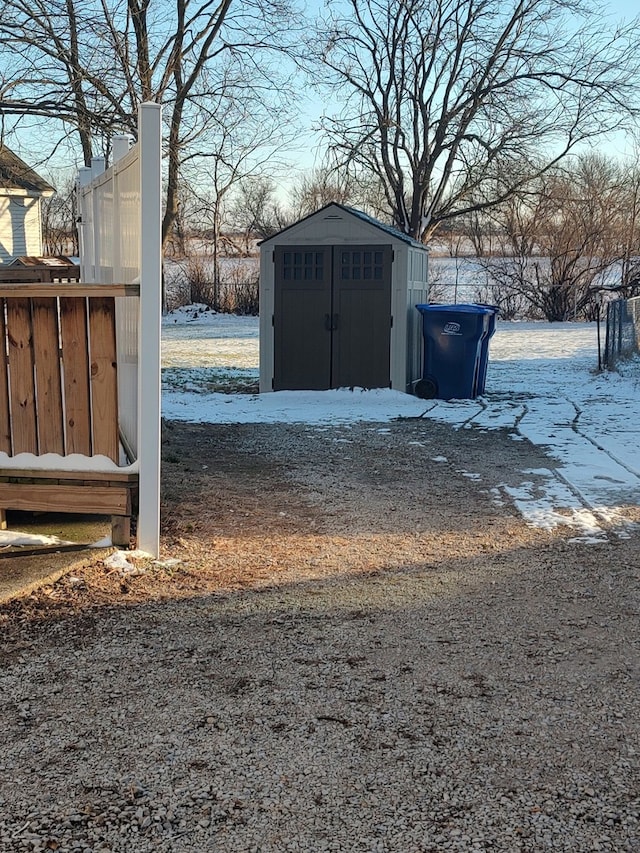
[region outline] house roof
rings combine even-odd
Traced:
[[[0,143],[0,189],[16,189],[47,196],[55,193],[55,188],[42,178],[18,156],[4,145]]]
[[[274,234],[257,244],[261,246],[277,238],[292,228],[314,217],[317,217],[333,207],[352,215],[369,225],[374,227],[401,242],[427,250],[425,245],[406,234],[391,226],[387,225],[359,210],[336,202],[331,202],[318,210],[304,217],[291,225]]]
[[[57,255],[44,257],[38,256],[20,256],[11,261],[10,266],[30,267],[35,266],[63,267],[76,266],[75,262],[68,256]]]

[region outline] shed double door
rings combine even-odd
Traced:
[[[274,356],[274,390],[323,390],[342,387],[380,388],[390,386],[391,273],[392,247],[385,245],[342,245],[338,246],[276,246],[275,251]]]

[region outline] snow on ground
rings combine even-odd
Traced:
[[[0,530],[0,547],[20,546],[57,545],[70,544],[65,541],[55,536],[27,533],[18,531]]]
[[[609,535],[628,536],[630,527],[623,517],[624,507],[640,505],[640,359],[626,366],[623,373],[597,373],[597,333],[595,324],[500,323],[492,340],[485,397],[476,400],[426,401],[392,390],[285,391],[261,395],[246,392],[258,386],[258,318],[217,315],[201,307],[181,309],[163,319],[163,416],[167,419],[215,423],[305,423],[323,429],[360,421],[383,422],[405,417],[433,419],[466,429],[508,429],[516,440],[524,438],[542,447],[559,466],[557,470],[523,472],[520,487],[501,486],[493,491],[494,500],[501,503],[507,495],[530,524],[547,528],[568,524],[581,542],[604,542]],[[0,530],[0,546],[14,544]],[[232,388],[246,393],[227,393]]]
[[[162,363],[165,368],[251,368],[256,379],[258,370],[258,318],[219,314],[207,310],[205,306],[190,306],[175,311],[163,318]]]
[[[597,330],[595,324],[500,323],[492,340],[485,397],[476,400],[426,401],[391,390],[284,391],[268,394],[230,394],[219,391],[233,381],[236,388],[258,383],[258,318],[220,316],[200,311],[194,320],[188,309],[166,318],[163,325],[163,416],[168,419],[217,423],[267,423],[296,422],[325,427],[359,421],[382,422],[404,417],[422,417],[452,424],[455,428],[509,429],[516,440],[525,438],[542,447],[561,466],[556,470],[524,472],[519,488],[500,487],[493,496],[499,502],[507,493],[526,519],[533,525],[550,528],[563,524],[574,528],[580,542],[603,542],[612,530],[619,536],[629,536],[629,525],[623,518],[624,507],[640,505],[640,361],[627,365],[625,375],[597,372]]]

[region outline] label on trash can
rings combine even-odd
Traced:
[[[459,323],[455,322],[447,322],[443,328],[442,334],[447,335],[461,335],[461,330],[460,332],[461,327]]]

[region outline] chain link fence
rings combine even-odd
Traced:
[[[640,352],[640,296],[629,299],[620,299],[607,303],[606,332],[603,363],[607,369],[614,369],[617,362]]]

